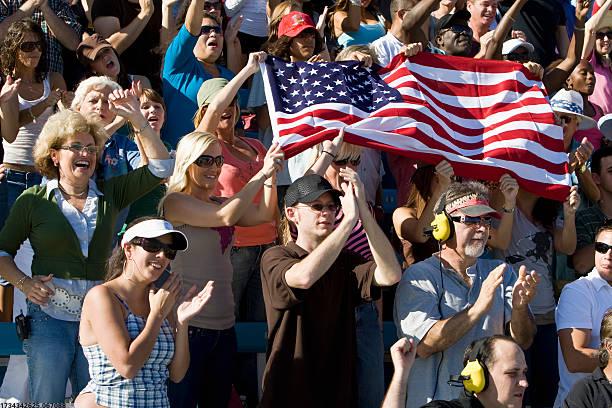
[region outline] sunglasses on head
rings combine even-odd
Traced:
[[[486,226],[490,226],[492,222],[492,216],[480,216],[472,217],[474,216],[460,215],[462,216],[450,217],[455,222],[464,224],[468,226],[482,225]]]
[[[42,51],[43,47],[43,45],[41,41],[28,41],[21,43],[19,46],[20,50],[24,52],[32,52],[36,48],[40,51]]]
[[[211,167],[214,163],[217,167],[221,167],[223,165],[224,161],[224,157],[221,155],[215,157],[208,155],[201,155],[201,156],[197,158],[194,162],[197,166],[202,167]]]
[[[216,25],[203,25],[205,26],[201,26],[201,30],[200,34],[202,35],[209,34],[212,32],[214,32],[217,34],[221,34],[222,30],[220,26]]]
[[[609,245],[605,243],[601,242],[595,242],[595,251],[602,254],[606,254],[611,248],[612,250],[612,245]]]
[[[612,31],[608,31],[606,32],[596,32],[596,39],[600,39],[600,40],[607,36],[608,39],[612,39]]]
[[[139,238],[132,239],[132,243],[143,248],[146,252],[153,253],[157,253],[163,251],[165,257],[170,260],[174,260],[178,250],[170,248],[170,246],[154,238]]]
[[[360,157],[355,158],[357,159],[348,159],[334,160],[333,163],[338,166],[345,166],[348,164],[352,165],[353,166],[358,166],[360,163]]]

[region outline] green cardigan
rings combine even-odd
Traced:
[[[89,244],[88,257],[83,256],[78,239],[72,227],[61,211],[53,194],[47,194],[46,185],[32,187],[24,191],[13,205],[3,228],[0,232],[0,249],[14,256],[22,243],[29,238],[34,254],[31,269],[33,275],[42,275],[53,274],[55,278],[69,279],[104,280],[106,263],[110,255],[116,218],[119,211],[160,184],[161,179],[153,175],[145,165],[125,175],[98,182],[98,188],[104,194],[98,197],[98,207],[96,228]]]

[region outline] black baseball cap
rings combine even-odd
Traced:
[[[308,203],[315,200],[325,193],[331,193],[333,196],[335,201],[339,202],[339,196],[343,194],[338,190],[334,189],[326,179],[317,174],[309,174],[295,180],[288,188],[285,195],[285,207],[290,207],[298,203]]]
[[[452,26],[456,24],[469,27],[468,23],[471,17],[471,15],[468,11],[464,9],[465,10],[460,10],[453,14],[448,14],[444,16],[439,19],[436,28],[436,36],[441,29],[447,28]]]

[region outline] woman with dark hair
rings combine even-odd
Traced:
[[[601,6],[597,12],[589,19],[585,25],[585,42],[582,57],[589,60],[594,69],[596,84],[594,91],[589,97],[589,100],[602,108],[604,114],[612,113],[612,11],[609,10],[612,5],[612,0],[607,0]]]
[[[373,0],[339,0],[330,14],[329,19],[329,25],[332,32],[332,36],[337,40],[339,46],[343,48],[352,45],[368,45],[379,38],[385,35],[389,25],[385,19],[375,6]]]
[[[612,309],[609,309],[604,315],[601,323],[600,334],[601,344],[599,350],[599,367],[590,375],[585,378],[580,380],[575,384],[563,403],[563,408],[579,408],[606,407],[612,405],[612,364],[610,364],[610,357],[612,354]]]
[[[195,284],[190,288],[183,301],[178,301],[181,290],[181,279],[169,271],[170,263],[179,251],[187,250],[188,242],[184,234],[174,229],[170,223],[162,219],[145,217],[136,220],[130,224],[124,234],[120,246],[116,248],[109,260],[105,282],[89,291],[83,303],[79,334],[79,340],[89,364],[91,380],[76,400],[76,407],[83,408],[96,406],[115,407],[169,407],[167,392],[167,379],[177,383],[183,378],[189,365],[188,324],[192,317],[199,313],[210,298],[213,287],[212,280],[197,294]]]
[[[2,226],[15,200],[26,188],[39,184],[42,178],[36,170],[34,165],[33,148],[48,117],[53,114],[53,108],[61,100],[68,105],[65,81],[59,73],[48,73],[48,67],[45,38],[40,26],[30,19],[12,23],[0,49],[0,63],[4,77],[11,76],[13,80],[21,80],[18,88],[19,116],[19,129],[16,137],[3,135],[4,161],[1,167],[0,176],[0,227]]]
[[[86,77],[97,76],[105,76],[116,82],[124,89],[128,89],[132,86],[132,82],[139,81],[143,88],[151,88],[151,84],[148,78],[142,75],[131,75],[126,72],[123,64],[119,55],[110,42],[103,38],[98,34],[94,34],[85,38],[79,45],[76,51],[78,59],[86,68]]]

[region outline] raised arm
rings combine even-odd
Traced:
[[[227,51],[227,68],[234,73],[238,73],[244,66],[246,62],[242,55],[242,49],[240,41],[238,38],[238,31],[242,23],[243,19],[242,15],[232,17],[224,34]]]
[[[202,21],[204,13],[204,0],[191,0],[186,15],[185,21],[185,25],[189,33],[193,36],[199,36],[201,31]]]
[[[404,13],[404,17],[402,19],[402,30],[407,34],[412,34],[419,30],[427,20],[433,11],[439,7],[440,0],[423,0],[418,2],[412,9]],[[422,39],[415,39],[410,36],[411,41],[415,42]]]
[[[393,248],[372,213],[366,199],[365,188],[357,173],[353,170],[347,167],[340,170],[340,175],[349,185],[349,187],[353,186],[357,199],[357,203],[359,211],[359,216],[364,228],[376,267],[374,274],[374,283],[378,286],[390,286],[398,282],[401,278],[401,268],[399,264]]]
[[[53,10],[49,5],[47,0],[43,0],[41,4],[40,9],[50,30],[55,38],[66,48],[72,51],[76,50],[81,40],[80,35],[82,33],[75,31],[75,28],[80,31],[81,28],[73,12],[67,2],[62,1],[55,4],[59,5],[59,10]]]
[[[170,157],[167,149],[158,135],[154,132],[149,123],[144,117],[140,109],[140,104],[133,88],[128,90],[115,90],[109,95],[109,99],[112,103],[116,110],[117,114],[127,119],[132,125],[138,139],[138,146],[141,154],[141,158],[152,159],[167,159]],[[138,86],[133,83],[133,87]]]
[[[234,99],[243,83],[256,72],[259,70],[259,63],[264,62],[267,56],[265,52],[257,52],[249,54],[249,59],[246,66],[219,92],[208,106],[204,115],[196,130],[211,133],[215,133],[220,120],[223,113]]]
[[[253,200],[255,196],[261,189],[265,181],[272,177],[277,170],[279,165],[277,161],[282,159],[283,153],[279,153],[279,145],[273,144],[266,154],[263,167],[238,193],[228,199],[221,205],[211,204],[182,193],[174,193],[167,196],[163,203],[164,215],[169,221],[179,224],[186,224],[198,227],[209,227],[232,226],[236,224],[246,212],[253,209]]]
[[[552,94],[560,90],[578,62],[583,50],[585,35],[585,25],[586,17],[588,13],[590,4],[590,0],[576,1],[575,18],[575,24],[573,33],[568,50],[566,58],[562,61],[553,69],[549,72],[545,74],[543,81],[548,93]]]
[[[154,5],[153,0],[139,0],[140,11],[136,17],[125,27],[121,27],[119,19],[113,16],[100,16],[96,18],[93,23],[95,31],[108,40],[116,51],[120,54],[130,47],[139,36],[147,25],[154,12]]]
[[[178,32],[178,28],[174,18],[173,11],[174,6],[180,1],[178,0],[162,0],[162,20],[160,34],[160,51],[161,55],[165,55],[166,50]]]
[[[511,29],[516,16],[527,1],[528,0],[516,0],[508,10],[494,31],[492,38],[489,43],[485,52],[484,59],[496,59],[501,60],[501,49],[504,41]]]
[[[307,256],[285,272],[285,279],[288,285],[293,288],[304,289],[308,289],[318,281],[329,269],[336,260],[343,248],[358,219],[358,209],[353,189],[343,182],[342,187],[345,195],[340,197],[344,216],[342,220],[330,235]]]
[[[581,59],[589,59],[591,53],[595,44],[595,37],[596,31],[606,14],[610,12],[609,10],[612,5],[612,0],[606,0],[601,6],[599,10],[586,22],[585,27],[585,37],[584,44],[581,56]]]
[[[7,76],[5,81],[0,90],[0,130],[2,138],[11,144],[15,140],[19,129],[19,107],[17,94],[21,79],[13,80],[11,76]]]
[[[512,236],[512,232],[514,215],[514,211],[516,204],[516,198],[519,188],[517,181],[506,173],[500,179],[500,190],[502,193],[504,198],[504,202],[501,213],[501,221],[496,229],[491,229],[488,245],[494,248],[502,250],[506,250],[510,244]]]
[[[400,339],[390,347],[390,353],[394,368],[394,373],[390,384],[381,408],[404,408],[406,403],[407,389],[407,384],[409,375],[416,356],[416,346],[413,340],[404,337]]]
[[[572,186],[570,192],[570,193],[563,205],[564,221],[563,228],[555,228],[553,236],[555,250],[570,256],[575,251],[576,245],[576,238],[575,215],[576,211],[580,205],[580,197],[578,193],[577,186]]]
[[[326,140],[321,143],[321,151],[315,162],[305,173],[305,175],[310,174],[317,174],[324,177],[326,171],[337,156],[340,150],[343,140],[345,129],[341,128],[338,135],[332,140]]]
[[[349,7],[347,12],[341,11],[334,12],[332,16],[333,28],[333,34],[337,39],[342,33],[355,32],[359,30],[361,22],[361,10],[362,8],[360,0],[349,0]]]
[[[13,22],[20,21],[26,18],[31,17],[34,12],[40,7],[44,0],[27,0],[12,14],[3,19],[0,23],[0,37],[2,38],[6,37],[8,30],[10,26]]]

